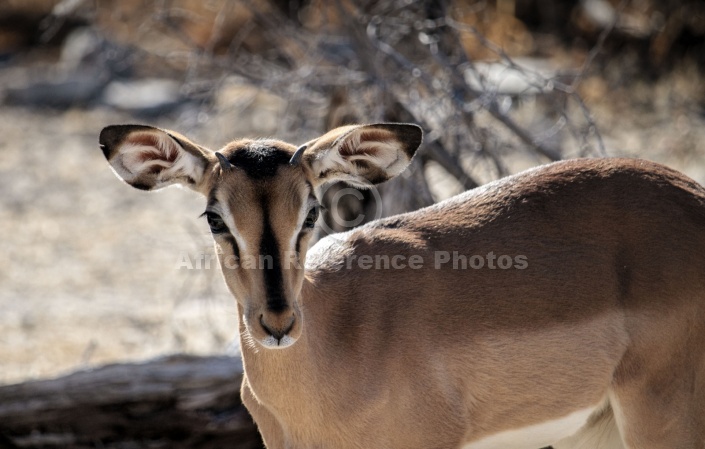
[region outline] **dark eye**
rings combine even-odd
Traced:
[[[308,213],[304,222],[304,228],[314,228],[316,222],[319,216],[320,211],[320,207],[317,205],[311,208],[308,212]]]
[[[211,212],[206,212],[207,221],[213,234],[219,234],[227,232],[228,230],[227,226],[219,215]]]

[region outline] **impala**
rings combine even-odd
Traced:
[[[423,139],[419,126],[404,124],[375,124],[340,127],[299,147],[276,140],[236,140],[215,153],[174,132],[138,125],[107,126],[100,134],[101,149],[118,176],[134,187],[150,191],[178,182],[200,193],[207,199],[205,211],[228,288],[236,298],[244,369],[242,397],[269,449],[536,449],[551,445],[555,448],[705,449],[705,189],[678,172],[648,161],[621,159],[587,159],[558,162],[494,182],[419,211],[379,220],[348,232],[327,237],[308,249],[325,183],[342,180],[359,187],[382,182],[404,171]],[[268,263],[250,265],[231,263],[249,257],[268,259]],[[373,264],[380,256],[387,256],[396,265],[382,268]]]

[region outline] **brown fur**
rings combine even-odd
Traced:
[[[311,250],[305,271],[297,267],[284,273],[287,299],[296,318],[296,343],[282,350],[267,349],[254,340],[241,345],[245,371],[241,397],[257,422],[268,448],[403,449],[456,448],[495,434],[558,419],[585,408],[599,407],[586,426],[616,426],[627,449],[705,448],[705,189],[681,174],[651,162],[622,159],[584,159],[556,163],[513,176],[419,211],[376,221],[344,235],[325,240]],[[282,166],[273,180],[255,181],[232,172],[224,173],[210,160],[206,177],[195,187],[229,210],[241,237],[256,253],[264,215],[271,217],[273,231],[282,246],[297,229],[309,186],[320,187],[321,180],[310,168],[311,160],[351,130],[348,126],[311,143],[302,166]],[[258,332],[250,317],[264,312],[261,274],[256,270],[224,271],[226,280],[238,303],[240,333],[246,341]],[[525,268],[434,269],[436,251],[456,251],[462,255],[525,256]],[[421,269],[361,269],[356,262],[346,268],[351,256],[415,255],[424,260]],[[215,237],[222,258],[231,251],[221,237]],[[244,145],[240,141],[225,148],[226,153]],[[293,153],[295,146],[276,143],[282,149]]]

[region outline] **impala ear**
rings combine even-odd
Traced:
[[[422,131],[419,126],[408,124],[373,124],[371,125],[356,125],[337,128],[309,143],[297,158],[311,170],[316,184],[332,181],[344,181],[359,187],[367,187],[371,184],[378,184],[398,175],[407,167],[422,141]]]
[[[105,128],[100,133],[99,142],[104,155],[117,175],[133,187],[143,190],[155,190],[178,182],[198,191],[204,183],[207,167],[216,161],[214,153],[199,146],[179,134],[148,126],[138,125],[113,125]]]

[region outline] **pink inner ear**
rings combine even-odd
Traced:
[[[131,144],[145,148],[149,148],[148,150],[139,152],[135,159],[139,162],[157,161],[161,161],[173,163],[177,157],[177,152],[168,147],[158,136],[147,134],[139,134],[130,137],[128,140]],[[152,168],[151,172],[154,173],[161,171],[161,167],[157,166]]]
[[[162,135],[155,132],[133,132],[125,139],[120,148],[120,152],[122,155],[121,166],[132,176],[137,176],[144,174],[158,176],[166,170],[171,170],[178,164],[179,154],[178,148],[176,142],[172,141],[166,134]]]
[[[365,155],[372,156],[377,156],[379,149],[375,144],[377,143],[392,144],[394,139],[390,133],[382,130],[369,130],[367,131],[362,131],[356,136],[346,139],[339,148],[339,153],[343,156]]]

